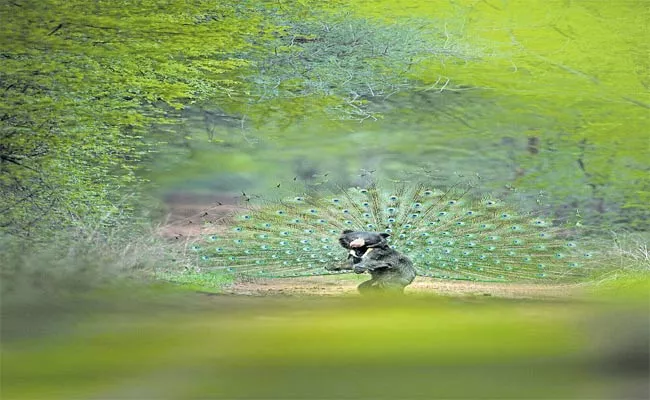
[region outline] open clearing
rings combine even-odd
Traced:
[[[429,294],[435,294],[445,296],[490,296],[502,298],[528,298],[545,299],[564,298],[579,293],[579,285],[547,285],[454,281],[435,280],[428,278],[418,277],[405,291],[406,295]],[[355,287],[363,281],[368,279],[368,275],[338,275],[336,276],[317,276],[319,277],[261,279],[245,282],[239,282],[224,289],[226,293],[232,294],[256,296],[279,295],[293,296],[316,295],[322,296],[359,295]]]

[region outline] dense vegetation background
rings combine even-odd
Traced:
[[[100,1],[16,0],[0,4],[1,25],[0,178],[0,229],[6,251],[66,237],[91,237],[95,247],[150,235],[140,228],[160,219],[159,199],[172,192],[237,193],[244,189],[261,193],[283,180],[310,179],[327,174],[344,184],[357,184],[360,170],[391,177],[419,176],[441,186],[468,177],[479,179],[482,190],[517,193],[522,207],[544,205],[546,212],[563,221],[619,232],[631,230],[647,231],[650,223],[650,141],[647,127],[650,104],[648,63],[647,4],[641,0],[609,2],[575,1],[425,1],[293,2],[253,0],[236,2],[192,1]]]
[[[3,209],[0,225],[4,234],[35,237],[78,224],[112,226],[143,214],[137,207],[147,189],[193,187],[208,190],[231,190],[285,176],[332,172],[345,179],[361,167],[387,174],[425,167],[444,179],[457,179],[453,173],[482,173],[491,188],[510,187],[548,192],[555,206],[573,209],[594,220],[647,230],[650,199],[650,142],[648,135],[647,5],[644,1],[584,2],[515,1],[511,2],[460,1],[287,2],[277,1],[212,2],[109,1],[84,2],[47,0],[2,2],[2,17],[1,188]]]
[[[647,398],[648,354],[648,289],[650,217],[649,32],[650,8],[646,0],[329,0],[136,0],[8,0],[0,2],[0,272],[2,303],[2,396],[9,398],[312,398]],[[163,202],[181,193],[188,198],[265,198],[281,184],[326,179],[345,185],[361,184],[368,176],[424,180],[440,187],[468,180],[519,208],[544,213],[602,250],[607,275],[581,288],[580,301],[508,300],[479,295],[453,299],[407,296],[403,301],[363,302],[353,299],[205,296],[194,291],[217,291],[233,277],[200,272],[181,241],[164,234],[167,210]]]

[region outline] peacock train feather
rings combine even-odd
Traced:
[[[337,239],[343,230],[386,232],[390,234],[389,245],[411,258],[420,276],[444,279],[482,281],[572,281],[589,276],[596,264],[593,253],[580,247],[575,241],[566,239],[564,231],[541,218],[518,213],[499,200],[488,198],[471,199],[467,191],[454,189],[443,191],[420,184],[391,182],[384,184],[375,183],[363,188],[351,188],[335,194],[331,191],[315,189],[259,206],[249,206],[230,217],[230,225],[221,233],[209,235],[193,246],[203,268],[221,269],[241,275],[260,277],[293,277],[341,273],[328,270],[324,267],[347,263],[347,251],[339,246]]]

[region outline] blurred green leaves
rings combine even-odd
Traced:
[[[432,297],[377,300],[303,298],[299,301],[273,298],[249,299],[221,297],[183,298],[172,297],[173,304],[148,304],[129,296],[130,312],[108,313],[99,311],[80,320],[67,337],[14,340],[3,345],[3,395],[14,399],[90,397],[130,398],[369,398],[611,398],[640,383],[639,369],[628,370],[629,379],[621,382],[615,372],[624,365],[608,368],[618,353],[638,344],[638,326],[625,323],[617,328],[628,331],[630,341],[609,340],[606,351],[597,341],[609,334],[606,325],[611,315],[602,304],[572,302],[544,303],[482,299],[446,300]],[[626,305],[617,307],[619,316],[640,316]],[[115,308],[128,301],[114,298]]]

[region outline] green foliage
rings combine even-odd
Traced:
[[[173,283],[182,287],[182,288],[204,292],[220,292],[223,287],[234,282],[234,276],[228,273],[208,271],[204,272],[191,270],[186,270],[182,272],[172,270],[168,271],[158,271],[153,275],[156,279]]]
[[[131,201],[123,202],[123,197],[139,179],[136,173],[139,162],[154,157],[157,142],[166,139],[150,134],[151,123],[166,124],[177,122],[174,110],[202,98],[221,103],[245,90],[232,74],[248,63],[232,54],[252,46],[247,39],[255,30],[259,18],[229,5],[220,5],[211,1],[194,2],[170,1],[163,5],[156,1],[127,2],[101,1],[94,2],[47,0],[4,2],[0,5],[2,48],[0,126],[0,194],[4,208],[0,225],[6,231],[19,234],[36,233],[35,228],[74,223],[85,218],[98,218],[117,209],[127,211]]]
[[[361,115],[333,99],[364,88],[365,68],[355,69],[351,75],[359,79],[349,81],[330,72],[332,86],[326,97],[314,95],[320,88],[318,63],[326,67],[326,60],[309,61],[307,55],[327,51],[307,22],[288,26],[296,32],[277,39],[288,51],[268,58],[286,60],[280,73],[268,70],[264,78],[280,76],[290,80],[284,87],[279,79],[265,81],[270,93],[281,95],[250,112],[265,121],[259,130],[250,129],[233,132],[231,144],[244,135],[260,153],[257,157],[283,171],[287,158],[294,163],[294,173],[307,169],[351,174],[360,168],[394,173],[427,165],[436,177],[480,172],[489,188],[541,193],[560,219],[577,213],[589,224],[612,226],[627,225],[639,230],[649,229],[650,143],[647,138],[648,76],[647,44],[644,20],[648,12],[643,1],[626,1],[624,7],[617,3],[522,1],[495,4],[488,2],[377,1],[352,3],[352,13],[344,18],[375,27],[376,31],[363,37],[375,38],[393,34],[397,41],[411,28],[422,42],[411,49],[426,51],[432,44],[457,51],[453,57],[418,57],[405,74],[403,60],[381,60],[396,69],[398,75],[384,76],[387,86],[403,83],[406,90],[386,98],[364,95]],[[339,111],[327,117],[352,116],[366,122],[362,125],[328,121],[317,110]],[[347,55],[345,61],[364,60],[363,51]],[[337,44],[338,37],[331,35],[328,43]]]
[[[440,59],[459,55],[451,43],[424,39],[425,26],[376,26],[370,22],[343,14],[344,3],[321,4],[309,1],[291,5],[280,2],[251,1],[233,4],[198,1],[189,5],[182,1],[142,1],[135,3],[99,1],[89,6],[86,2],[53,0],[27,1],[4,2],[0,7],[3,18],[0,82],[4,91],[0,104],[1,134],[0,192],[4,205],[0,227],[11,234],[38,235],[57,226],[74,224],[85,218],[100,219],[109,226],[119,222],[105,219],[104,215],[131,217],[144,177],[139,172],[158,157],[178,146],[187,146],[192,137],[176,126],[192,104],[248,116],[254,122],[282,119],[289,122],[323,111],[336,118],[376,118],[366,107],[369,98],[382,98],[409,87],[408,74],[411,65],[426,57]],[[210,139],[219,144],[224,135]]]
[[[461,1],[457,2],[404,1],[354,2],[353,8],[359,15],[391,21],[407,20],[413,15],[445,21],[445,31],[452,37],[462,37],[475,52],[476,59],[468,62],[424,63],[417,66],[415,76],[427,86],[437,89],[448,79],[465,88],[451,104],[443,105],[443,125],[436,124],[445,140],[453,135],[470,136],[484,144],[497,144],[504,136],[518,143],[511,154],[500,152],[514,164],[514,185],[548,191],[558,197],[558,206],[572,206],[593,215],[594,221],[630,224],[639,229],[648,229],[650,185],[650,142],[647,134],[649,98],[648,91],[649,74],[647,30],[648,8],[645,1],[605,2],[575,1],[569,3],[539,0],[526,1],[494,2]],[[539,143],[533,155],[526,143],[528,138]],[[430,124],[442,120],[438,114],[425,120]],[[480,92],[481,99],[467,92]],[[438,104],[446,102],[442,93]],[[403,142],[405,148],[415,140]]]
[[[323,107],[333,119],[347,118],[362,121],[370,118],[376,120],[375,112],[369,110],[368,102],[383,100],[399,92],[415,88],[411,76],[411,68],[427,59],[442,62],[451,58],[465,59],[466,55],[457,44],[445,39],[441,33],[435,30],[425,21],[414,20],[404,21],[400,24],[386,25],[348,15],[330,16],[324,15],[314,15],[302,21],[280,20],[276,24],[283,27],[282,31],[276,33],[276,39],[270,43],[274,53],[256,64],[255,73],[252,77],[253,87],[253,98],[257,104],[278,98],[288,100],[287,108],[303,115],[315,110],[303,110],[296,106],[296,100],[312,98],[311,107],[317,109]],[[253,108],[256,118],[265,118],[258,108]]]

